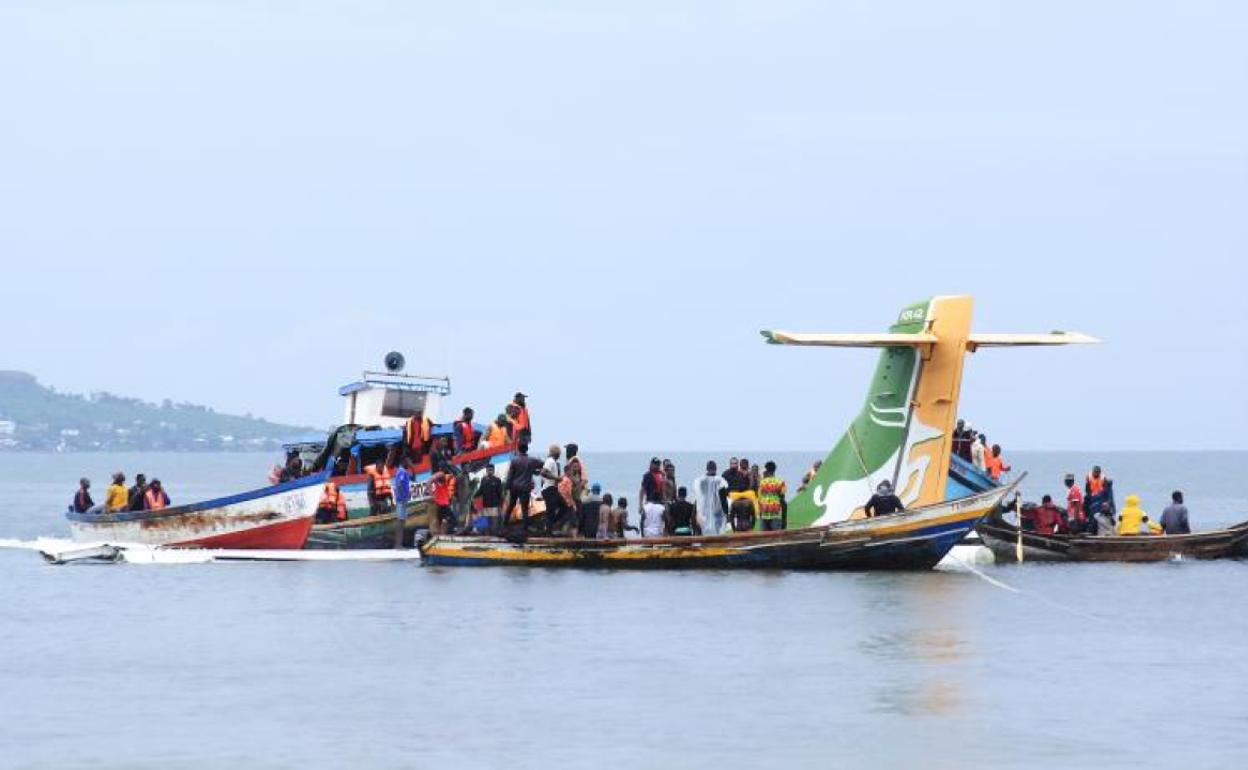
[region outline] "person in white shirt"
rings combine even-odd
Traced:
[[[981,433],[972,439],[972,446],[971,451],[973,465],[982,472],[986,472],[986,436]]]
[[[724,502],[728,487],[727,483],[718,473],[717,464],[713,461],[708,461],[705,475],[694,481],[691,487],[699,524],[703,533],[709,535],[722,533],[724,527],[726,515]]]
[[[564,522],[566,517],[566,504],[558,490],[558,486],[562,473],[560,462],[562,450],[558,444],[553,444],[549,446],[548,457],[544,460],[540,473],[540,494],[545,504],[545,531],[548,535],[558,530]]]

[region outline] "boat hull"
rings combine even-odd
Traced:
[[[625,540],[576,540],[541,538],[518,542],[499,538],[435,537],[421,547],[425,562],[434,566],[524,566],[626,569],[770,569],[803,570],[924,570],[933,568],[1013,486],[892,516],[848,521],[826,526],[775,532],[745,533],[732,535],[656,538]]]
[[[314,524],[305,547],[309,549],[371,549],[392,547],[398,520],[394,513],[372,514],[368,497],[369,480],[366,474],[332,478],[345,497],[348,517],[346,521],[326,524]],[[413,499],[408,505],[408,513],[405,523],[405,542],[411,543],[415,530],[428,527],[432,490],[432,474],[426,462],[416,473],[412,486]],[[509,448],[479,451],[457,457],[452,460],[468,474],[470,499],[485,474],[485,468],[491,464],[500,478],[504,478],[514,452]]]
[[[311,529],[324,476],[313,476],[293,482],[219,499],[156,511],[128,512],[113,514],[68,513],[72,538],[79,542],[128,543],[181,547],[247,549],[302,549]]]
[[[1182,558],[1206,560],[1242,556],[1248,546],[1248,521],[1229,528],[1207,532],[1181,535],[1092,536],[1044,535],[1024,531],[1021,536],[1024,561],[1108,562],[1154,562]],[[998,562],[1015,562],[1020,533],[1016,527],[1000,521],[983,522],[976,528],[984,543],[993,553]]]

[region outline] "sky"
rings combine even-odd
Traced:
[[[979,332],[1079,330],[1105,339],[1093,348],[981,351],[968,361],[961,412],[1005,446],[1026,449],[1248,449],[1248,342],[1248,46],[1248,6],[1235,2],[786,2],[194,2],[0,2],[0,18],[0,368],[27,370],[60,390],[183,400],[299,424],[330,425],[342,414],[337,389],[399,349],[413,372],[452,376],[450,404],[492,415],[519,388],[529,393],[538,440],[575,440],[596,450],[827,449],[860,407],[877,353],[764,346],[758,330],[872,331],[885,329],[905,304],[937,294],[974,294]]]

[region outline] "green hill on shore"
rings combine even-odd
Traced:
[[[192,451],[257,451],[274,449],[285,438],[311,430],[305,427],[276,424],[260,418],[219,414],[209,407],[165,400],[161,405],[102,392],[84,395],[63,393],[42,385],[31,374],[15,371],[0,371],[0,450],[120,451],[135,450]]]

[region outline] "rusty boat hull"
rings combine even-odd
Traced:
[[[535,538],[520,541],[497,538],[436,536],[420,547],[425,563],[434,566],[519,566],[624,569],[767,569],[814,570],[931,570],[1015,486],[1011,486],[890,516],[846,521],[825,526],[772,532],[755,532],[726,535],[602,540]]]
[[[227,497],[154,511],[106,513],[67,513],[72,537],[76,542],[128,544],[224,549],[257,549],[274,550],[301,549],[307,541],[326,474],[319,474],[285,484],[268,487]]]

